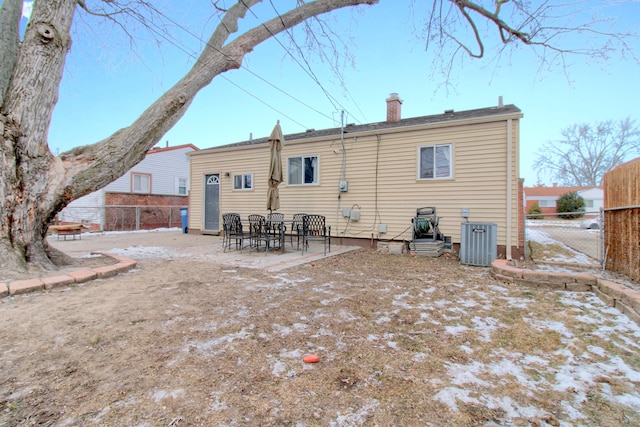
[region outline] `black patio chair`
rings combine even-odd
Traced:
[[[284,214],[282,213],[276,212],[272,212],[267,215],[267,220],[270,221],[284,221]]]
[[[302,252],[308,249],[309,241],[319,241],[323,243],[324,247],[324,254],[326,257],[327,247],[330,250],[331,227],[326,225],[325,216],[319,215],[304,215],[303,218],[302,234],[303,240],[303,245]]]
[[[265,228],[266,220],[264,216],[259,214],[252,214],[248,216],[249,224],[249,230],[250,248],[256,248],[258,251],[260,241]]]
[[[307,214],[303,213],[297,213],[293,215],[293,219],[291,224],[290,241],[292,248],[293,246],[293,239],[295,235],[297,242],[297,249],[300,250],[300,243],[303,233],[303,217]]]
[[[248,237],[243,228],[243,225],[239,214],[235,213],[226,213],[222,215],[223,217],[223,252],[231,248],[232,242],[235,242],[236,248],[242,251],[245,245],[245,241]]]

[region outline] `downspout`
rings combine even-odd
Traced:
[[[343,155],[342,170],[342,180],[346,180],[346,152],[344,138],[344,128],[345,124],[344,115],[344,111],[341,111],[341,146]]]
[[[344,138],[344,127],[345,123],[344,116],[344,109],[341,112],[341,132],[340,136],[342,152],[342,168],[341,179],[346,181],[346,154]],[[338,202],[336,212],[336,233],[338,232],[339,220],[340,216],[341,196],[342,191],[339,188],[338,197]],[[346,227],[343,233],[342,237],[344,237],[346,233]]]
[[[513,183],[512,164],[513,146],[512,148],[513,140],[512,130],[513,128],[512,119],[508,119],[507,122],[507,186],[506,190],[507,197],[506,210],[506,260],[512,260],[511,254],[512,224],[512,187]]]

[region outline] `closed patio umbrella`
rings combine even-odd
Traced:
[[[267,208],[269,211],[278,210],[280,206],[278,185],[282,182],[283,178],[281,155],[281,149],[284,144],[284,140],[280,124],[278,120],[268,140],[270,145],[270,164],[268,184]]]

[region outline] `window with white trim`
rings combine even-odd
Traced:
[[[539,201],[539,206],[542,207],[555,207],[556,205],[556,200],[542,199],[540,200]]]
[[[187,195],[188,187],[188,182],[187,178],[178,178],[176,179],[177,193],[179,195]]]
[[[318,156],[302,156],[298,157],[288,157],[287,168],[288,185],[303,185],[318,184],[319,169],[318,164]]]
[[[253,174],[233,174],[233,190],[253,190]]]
[[[440,145],[425,146],[419,147],[419,179],[435,179],[452,178],[452,144],[438,144]]]
[[[131,177],[132,189],[132,193],[151,193],[151,174],[132,173]]]

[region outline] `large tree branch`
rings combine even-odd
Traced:
[[[226,71],[240,67],[244,56],[261,43],[277,34],[302,22],[310,17],[315,16],[341,8],[365,4],[375,4],[379,0],[320,0],[303,4],[287,13],[272,19],[246,32],[225,46],[224,43],[233,32],[237,30],[238,21],[244,17],[249,8],[259,2],[258,0],[241,0],[227,11],[221,23],[213,33],[195,64],[187,74],[147,109],[128,127],[120,130],[108,138],[95,144],[74,149],[59,156],[65,166],[68,185],[76,198],[102,187],[124,173],[145,157],[146,153],[182,116],[199,91],[210,83],[214,77]]]
[[[244,0],[237,3],[229,9],[225,11],[220,23],[214,31],[209,41],[208,46],[215,48],[221,48],[227,40],[229,36],[237,31],[238,27],[238,20],[244,16],[248,10],[256,4],[261,2],[261,0]]]
[[[484,45],[475,22],[468,13],[465,9],[466,5],[464,1],[455,2],[455,4],[458,8],[472,30],[474,35],[475,41],[478,45],[479,51],[476,55],[474,52],[462,42],[457,39],[451,32],[445,30],[445,32],[449,38],[451,38],[461,48],[466,51],[469,56],[476,58],[482,58],[484,55]]]
[[[466,9],[474,11],[495,24],[501,33],[501,38],[504,43],[511,41],[511,37],[504,37],[505,32],[526,44],[531,44],[531,36],[527,33],[519,30],[509,25],[499,16],[502,5],[509,2],[504,0],[497,1],[496,12],[491,12],[477,3],[466,0],[455,0],[454,2],[456,5],[471,23],[475,22],[468,16]]]
[[[585,22],[581,15],[588,13],[591,6],[595,10],[597,4],[584,6],[576,4],[548,1],[532,2],[525,0],[496,0],[489,2],[474,0],[432,0],[432,4],[425,9],[429,17],[425,25],[426,49],[436,49],[436,56],[442,59],[441,67],[433,67],[433,74],[443,74],[446,86],[450,84],[451,65],[467,56],[478,58],[485,56],[487,52],[495,52],[495,62],[516,42],[530,46],[539,60],[539,69],[557,65],[568,75],[567,57],[571,55],[583,55],[598,60],[606,61],[613,52],[619,51],[621,55],[636,63],[640,63],[634,50],[627,42],[638,36],[631,31],[607,31],[613,20],[602,17],[600,13],[594,13],[592,19]],[[573,45],[566,44],[566,39],[580,37]],[[494,38],[488,28],[498,29],[498,37]],[[494,49],[486,48],[492,41],[496,44]],[[491,9],[490,3],[496,7]]]

